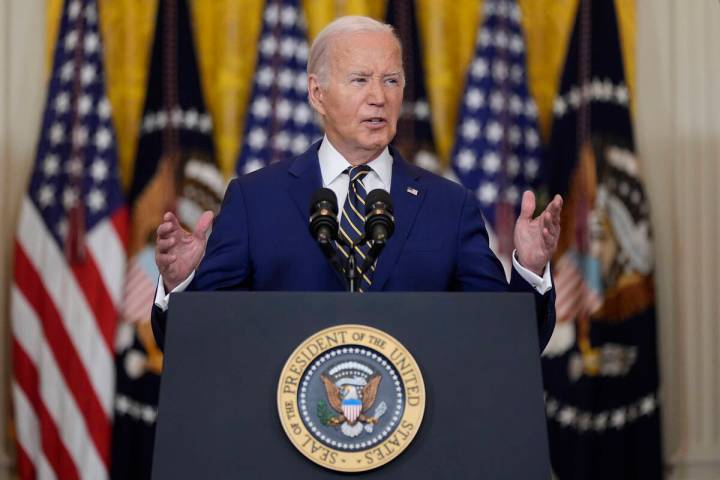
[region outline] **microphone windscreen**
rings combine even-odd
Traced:
[[[393,213],[393,209],[392,200],[390,194],[386,191],[382,189],[375,189],[370,192],[367,196],[365,206],[366,212],[366,216],[372,210],[372,206],[377,203],[380,202],[384,204],[386,209],[389,213]]]
[[[330,203],[332,212],[337,216],[338,210],[338,205],[337,198],[333,190],[326,188],[320,188],[313,193],[310,204],[310,212],[311,216],[315,211],[317,207],[320,202],[326,202]]]

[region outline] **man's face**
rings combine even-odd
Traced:
[[[326,87],[321,87],[316,77],[312,74],[309,79],[310,98],[313,105],[323,117],[327,136],[335,148],[349,161],[354,164],[366,163],[377,157],[395,136],[397,123],[401,109],[404,83],[400,49],[391,33],[377,32],[362,32],[339,36],[331,48],[328,80]]]

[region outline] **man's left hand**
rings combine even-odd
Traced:
[[[543,212],[536,218],[532,218],[536,204],[535,195],[530,191],[525,191],[523,195],[520,215],[516,223],[514,233],[514,243],[519,263],[524,267],[542,277],[546,265],[550,260],[555,252],[560,235],[560,218],[563,202],[561,195],[556,195]]]

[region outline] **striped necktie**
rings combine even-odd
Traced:
[[[362,180],[372,169],[364,164],[359,166],[350,167],[345,171],[349,176],[349,184],[348,193],[344,204],[340,222],[339,231],[345,242],[353,244],[357,242],[364,233],[365,223],[365,201],[367,193]],[[375,269],[374,264],[357,282],[358,292],[366,291],[372,283],[372,273]],[[357,255],[356,260],[356,266],[358,274],[370,247],[367,243],[356,248]],[[336,242],[337,249],[344,257],[348,259],[349,253],[347,248]]]

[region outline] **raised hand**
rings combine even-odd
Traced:
[[[514,244],[520,264],[524,267],[542,277],[546,265],[550,260],[555,252],[560,235],[560,218],[563,202],[561,195],[556,195],[543,212],[536,219],[532,218],[536,203],[534,194],[530,191],[525,191],[522,198],[521,211],[516,223],[514,233]]]
[[[204,253],[207,240],[207,233],[212,223],[214,215],[211,211],[206,211],[199,218],[193,232],[188,232],[182,228],[176,216],[170,212],[166,212],[163,218],[163,223],[158,227],[157,232],[155,255],[156,264],[162,276],[166,292],[170,292],[187,278],[198,266]]]

